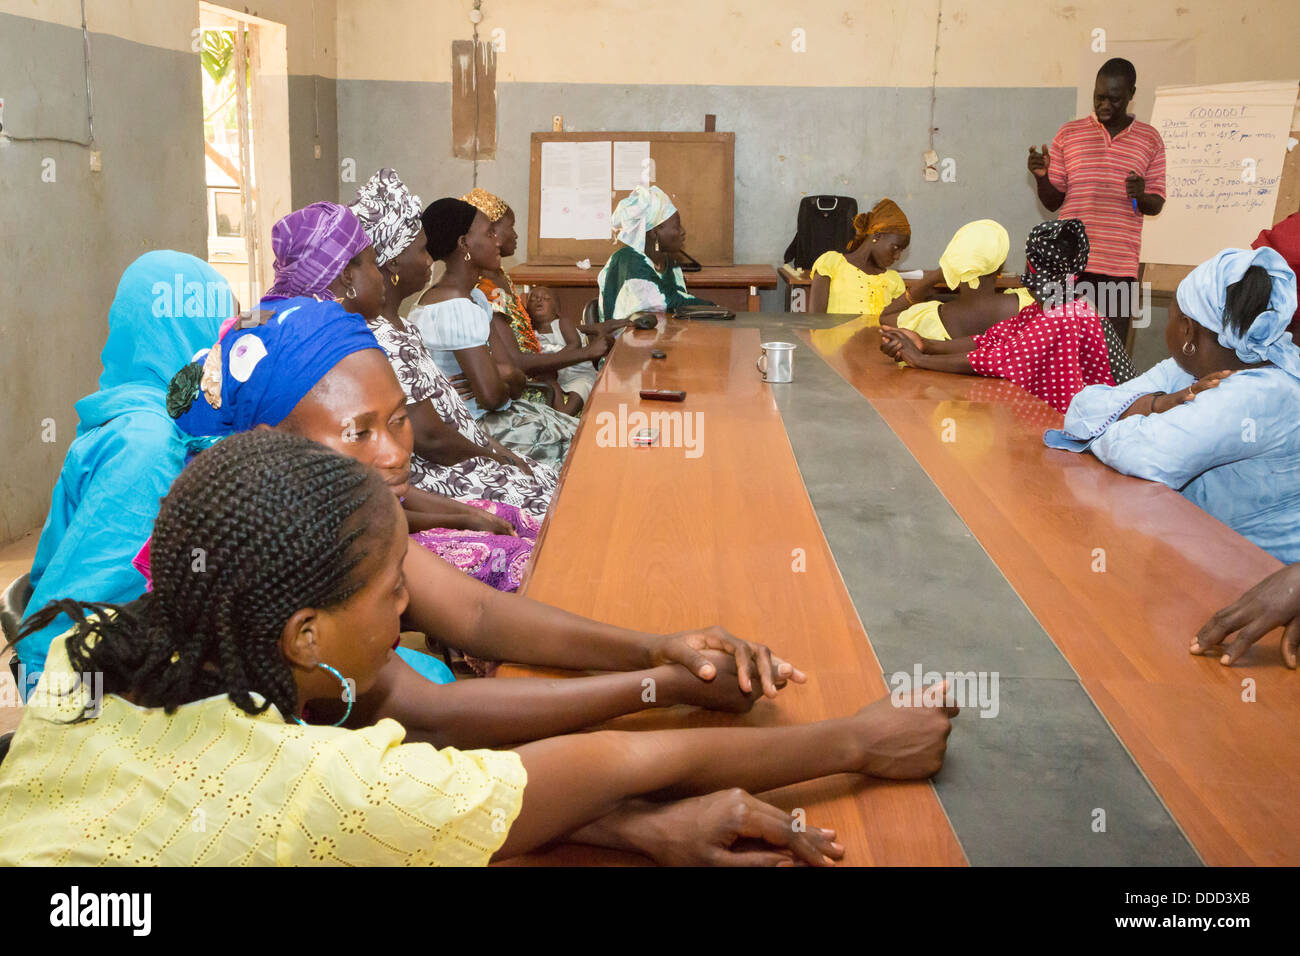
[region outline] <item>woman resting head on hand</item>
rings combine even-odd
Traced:
[[[851,772],[902,779],[930,776],[940,768],[955,707],[944,705],[944,687],[899,708],[885,697],[848,718],[790,727],[643,732],[599,732],[545,740],[510,751],[460,751],[404,742],[402,725],[389,719],[359,730],[304,725],[300,716],[305,701],[362,693],[373,685],[398,644],[400,618],[409,600],[403,570],[408,541],[405,518],[379,474],[304,438],[264,430],[235,435],[197,457],[164,498],[155,529],[155,590],[124,608],[58,601],[36,617],[66,612],[77,624],[51,648],[50,661],[15,737],[0,783],[0,863],[324,864],[473,864],[528,851],[564,837],[635,848],[626,818],[645,809],[636,798],[699,796],[732,787],[765,790],[832,773]],[[825,833],[795,834],[750,809],[736,817],[735,836],[760,836],[815,863],[839,852]],[[222,813],[221,837],[188,825],[196,806]],[[731,845],[725,828],[700,834],[719,853]],[[72,780],[57,798],[34,780]],[[102,673],[102,696],[75,675]],[[652,852],[668,842],[641,832]]]

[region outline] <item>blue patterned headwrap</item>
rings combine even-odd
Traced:
[[[348,354],[381,347],[360,316],[348,312],[336,302],[303,298],[263,301],[262,309],[273,314],[264,324],[242,328],[238,323],[209,351],[175,376],[168,394],[168,409],[182,430],[194,436],[223,436],[251,429],[259,424],[278,425],[314,386]]]

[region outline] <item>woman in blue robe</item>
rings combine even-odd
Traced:
[[[1170,310],[1166,339],[1171,357],[1136,378],[1118,386],[1090,385],[1071,401],[1062,430],[1048,431],[1044,439],[1051,447],[1090,452],[1118,472],[1164,483],[1283,562],[1300,561],[1300,353],[1287,330],[1297,305],[1296,276],[1277,252],[1263,247],[1258,250],[1227,249],[1199,266],[1180,284]]]
[[[146,583],[131,561],[150,535],[160,502],[191,452],[209,443],[190,438],[178,429],[166,409],[166,391],[172,375],[216,341],[221,322],[234,313],[235,304],[227,282],[210,265],[192,256],[172,251],[152,251],[140,257],[124,272],[110,310],[98,390],[77,402],[78,428],[65,458],[31,570],[32,595],[26,609],[32,614],[57,597],[120,604],[140,596]],[[24,670],[21,693],[34,686],[51,640],[73,625],[64,615],[18,642],[17,653]]]

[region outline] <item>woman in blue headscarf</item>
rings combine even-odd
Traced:
[[[1281,560],[1300,561],[1300,353],[1286,329],[1297,306],[1296,276],[1277,252],[1264,248],[1257,250],[1227,249],[1196,268],[1178,287],[1165,334],[1171,357],[1124,385],[1086,387],[1071,401],[1062,431],[1050,430],[1044,437],[1049,446],[1076,451],[1088,450],[1119,472],[1164,483]]]
[[[208,263],[179,252],[155,251],[141,256],[124,272],[110,310],[99,390],[76,403],[79,425],[65,459],[30,573],[34,590],[27,608],[34,613],[56,597],[125,604],[143,592],[143,581],[130,562],[149,535],[162,498],[184,464],[189,450],[202,445],[178,430],[166,410],[165,397],[170,377],[216,340],[220,324],[236,310],[228,284]],[[25,670],[23,693],[35,683],[51,640],[72,625],[64,616],[19,641],[16,651]]]

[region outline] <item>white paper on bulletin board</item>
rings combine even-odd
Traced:
[[[648,184],[653,181],[650,175],[650,143],[646,141],[615,141],[613,145],[613,189],[617,191],[632,190],[642,183]]]
[[[539,236],[543,238],[604,239],[611,236],[611,141],[594,141],[590,142],[546,142],[542,144]]]
[[[1194,266],[1226,247],[1248,247],[1259,231],[1272,225],[1297,95],[1297,80],[1158,88],[1151,121],[1164,140],[1167,164],[1167,199],[1162,213],[1144,222],[1141,261]]]

